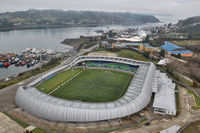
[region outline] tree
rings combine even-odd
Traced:
[[[145,38],[145,43],[149,43],[150,41],[150,35],[147,35]]]
[[[145,51],[143,55],[145,56],[143,57],[149,58],[150,52],[146,51]]]
[[[177,56],[175,57],[180,58],[181,58],[181,54],[179,52]]]
[[[165,57],[165,50],[162,49],[159,53],[160,58],[161,57]]]
[[[167,27],[170,28],[172,25],[172,23],[169,23]]]

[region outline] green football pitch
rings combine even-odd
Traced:
[[[63,98],[63,99],[76,100],[88,102],[108,102],[116,100],[124,95],[131,80],[133,75],[121,72],[108,70],[94,69],[87,69],[89,70],[84,70],[75,78],[68,83],[56,90],[52,95],[56,97]]]

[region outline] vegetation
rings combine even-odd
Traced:
[[[7,81],[1,81],[0,84],[0,89],[1,89],[14,84],[24,80],[31,77],[36,75],[42,72],[44,72],[51,69],[52,68],[60,64],[62,60],[60,58],[57,58],[53,59],[48,63],[44,65],[43,66],[41,70],[38,68],[37,68],[33,70],[27,71],[29,72],[20,73],[19,76],[11,80]]]
[[[161,57],[165,57],[165,50],[162,49],[159,53],[160,58]]]
[[[200,77],[199,64],[200,60],[197,58],[192,57],[187,59],[187,63],[183,63],[175,61],[171,62],[173,63],[167,65],[167,72],[168,72],[173,75],[176,79],[192,87],[196,87],[197,88],[199,87]],[[183,75],[185,75],[193,80],[194,83],[195,81],[195,84],[190,81],[185,79],[186,78],[182,78],[184,77],[177,74],[178,73],[179,73]]]
[[[67,70],[58,74],[52,78],[51,78],[38,86],[37,88],[45,92],[45,93],[49,93],[59,86],[63,83],[71,78],[83,70],[81,69],[75,69],[74,71],[70,70]]]
[[[194,95],[195,101],[197,106],[195,107],[192,108],[199,108],[200,106],[200,98],[192,91],[188,89],[187,88],[187,92],[190,94]]]
[[[178,25],[183,26],[194,25],[192,24],[199,23],[200,21],[200,16],[194,16],[196,17],[191,17],[184,20],[180,20],[178,23]]]
[[[29,126],[29,125],[19,120],[12,117],[8,114],[5,112],[3,112],[4,114],[13,120],[21,126],[21,127],[26,128]]]
[[[44,129],[36,128],[35,129],[30,132],[32,133],[47,133]]]
[[[178,116],[180,112],[180,108],[179,97],[179,93],[177,92],[175,92],[176,104],[176,116]],[[178,88],[177,84],[175,90],[178,91],[179,91]]]
[[[51,10],[36,10],[30,9],[32,10],[24,11],[11,12],[1,13],[0,16],[0,29],[3,30],[21,29],[40,28],[62,27],[81,26],[88,26],[109,25],[127,25],[138,24],[149,23],[160,22],[157,18],[152,15],[148,15],[136,14],[125,12],[127,13],[113,12],[106,12],[84,11],[73,11]]]
[[[118,57],[121,57],[133,59],[143,61],[148,61],[148,60],[143,54],[138,52],[134,50],[128,49],[121,49],[115,48],[117,49],[98,49],[95,51],[93,52],[104,53],[112,53],[117,54]],[[148,55],[148,52],[147,53]]]
[[[194,16],[196,17],[191,17],[184,20],[179,21],[177,25],[179,26],[179,30],[178,30],[179,32],[188,34],[188,38],[189,40],[198,38],[199,40],[200,30],[200,16]]]
[[[118,52],[117,53],[119,57],[131,58],[132,59],[143,61],[148,61],[144,56],[132,50],[128,50],[124,49]]]
[[[198,122],[194,122],[188,125],[182,132],[183,133],[199,133],[200,131],[199,124],[200,126],[200,121],[196,121]]]
[[[109,102],[118,99],[124,95],[126,91],[130,81],[131,81],[132,75],[126,73],[108,70],[90,69],[86,70],[85,70],[74,79],[60,88],[52,94],[54,96],[66,99],[73,100],[78,100],[88,102]]]

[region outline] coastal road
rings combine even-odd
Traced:
[[[39,74],[38,75],[22,81],[20,82],[7,87],[0,90],[0,110],[2,111],[6,109],[10,109],[15,108],[16,104],[15,106],[15,95],[17,90],[19,86],[25,86],[29,84],[31,82],[40,77],[46,73],[48,73],[48,72],[56,69],[63,66],[68,64],[72,61],[77,57],[82,55],[86,52],[90,52],[91,51],[95,48],[99,46],[97,45],[99,44],[95,45],[87,49],[82,50],[78,53],[76,54],[71,56],[62,62],[61,64],[54,68],[50,70],[49,70],[46,72]]]

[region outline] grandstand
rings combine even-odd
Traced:
[[[98,62],[100,61],[87,61],[86,63],[86,67],[104,67],[112,69],[118,69],[126,71],[135,72],[136,72],[136,71],[138,68],[138,66],[128,65],[119,63],[115,63],[102,61]]]

